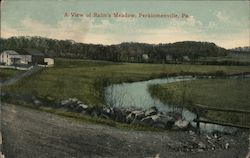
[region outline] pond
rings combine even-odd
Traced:
[[[129,83],[114,84],[105,88],[105,100],[107,105],[116,107],[121,108],[127,108],[144,109],[142,110],[147,109],[153,106],[157,106],[158,110],[164,113],[169,112],[178,112],[182,114],[183,118],[184,118],[189,121],[195,126],[196,123],[192,121],[197,117],[195,116],[197,115],[185,108],[177,108],[174,106],[162,103],[161,101],[155,98],[151,97],[151,96],[148,90],[148,86],[151,84],[157,84],[177,82],[197,79],[197,78],[190,76],[179,76],[177,77],[172,77],[160,79],[154,79],[146,81],[142,81]],[[211,124],[207,124],[201,123],[200,126],[201,131],[206,132],[218,131],[223,132],[231,133],[235,132],[238,128],[235,128],[223,126]]]

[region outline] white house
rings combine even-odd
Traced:
[[[33,49],[18,49],[17,51],[11,50],[7,50],[0,53],[0,65],[10,66],[19,67],[25,67],[33,65],[39,65],[45,67],[52,67],[54,64],[54,59],[50,58],[45,58],[43,54],[37,50]]]
[[[143,60],[148,60],[149,58],[148,54],[143,54],[142,57]]]
[[[0,55],[0,63],[1,63],[8,66],[11,65],[25,64],[29,64],[31,61],[32,60],[31,55],[21,55],[15,51],[11,50],[9,50],[2,52]]]
[[[5,65],[10,65],[21,64],[22,62],[26,62],[21,60],[24,59],[21,55],[16,52],[12,50],[8,50],[3,52],[0,54],[0,63],[4,64]]]

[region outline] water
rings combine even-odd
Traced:
[[[107,105],[122,108],[131,108],[142,109],[144,110],[149,108],[153,106],[156,106],[159,110],[160,111],[164,113],[174,111],[180,112],[185,119],[189,121],[194,125],[196,124],[192,121],[196,118],[196,115],[192,112],[184,108],[180,109],[163,103],[157,99],[151,97],[150,93],[148,91],[148,86],[151,84],[155,84],[170,83],[190,80],[194,80],[197,78],[190,76],[180,76],[178,77],[172,77],[161,79],[154,79],[146,81],[135,82],[131,83],[126,83],[116,84],[106,87],[105,92],[105,97],[106,103]],[[201,131],[208,132],[216,131],[227,132],[232,133],[236,131],[236,128],[222,126],[218,125],[208,124],[201,123],[200,125]]]

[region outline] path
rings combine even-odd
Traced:
[[[13,84],[25,77],[27,77],[43,69],[41,68],[43,67],[35,66],[33,68],[24,72],[22,72],[18,73],[9,79],[8,79],[4,81],[0,82],[0,87],[3,86],[5,86]]]
[[[191,136],[186,132],[161,132],[139,131],[134,131],[123,129],[119,129],[102,125],[98,125],[80,122],[48,113],[13,105],[2,105],[2,123],[3,149],[4,153],[7,158],[51,158],[64,158],[105,157],[155,157],[156,155],[160,157],[177,158],[183,157],[190,158],[194,158],[207,157],[211,158],[215,157],[226,158],[245,157],[248,149],[247,138],[231,138],[238,141],[237,146],[233,146],[226,150],[205,151],[198,153],[176,151],[175,147],[181,142]]]

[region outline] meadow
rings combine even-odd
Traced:
[[[190,74],[232,74],[237,73],[250,72],[250,67],[246,66],[222,66],[200,65],[186,65],[182,64],[178,65],[156,64],[124,63],[118,63],[103,61],[91,61],[75,59],[55,59],[55,66],[51,68],[46,68],[40,72],[22,80],[10,86],[2,87],[3,91],[21,94],[29,94],[44,97],[48,97],[54,100],[58,101],[72,97],[76,97],[85,103],[91,106],[100,106],[104,104],[104,100],[103,93],[104,87],[110,84],[115,83],[129,82],[152,79],[153,78],[165,77],[173,75]]]
[[[158,98],[163,102],[173,105],[177,105],[191,109],[191,110],[198,104],[216,108],[227,109],[246,110],[250,111],[250,79],[201,79],[199,80],[185,81],[167,84],[156,85],[152,85],[148,88],[152,96]],[[250,126],[250,116],[246,114],[241,114],[229,113],[214,111],[206,111],[203,115],[213,120],[234,123],[245,125],[246,124]]]

